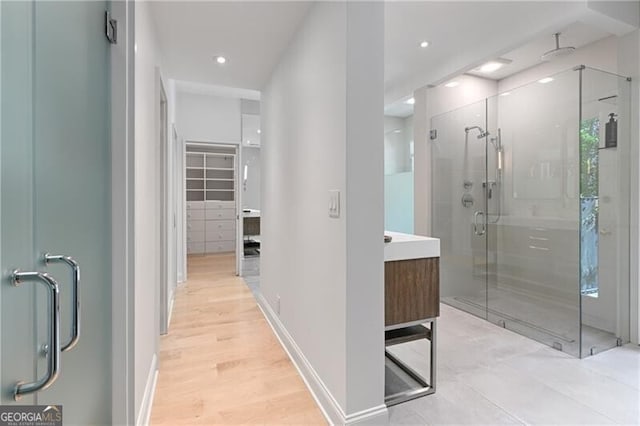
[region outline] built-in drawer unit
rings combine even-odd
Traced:
[[[187,242],[187,253],[190,254],[203,254],[205,251],[205,243],[203,242]]]
[[[187,143],[185,178],[186,198],[187,250],[188,254],[202,254],[234,251],[236,247],[236,225],[237,219],[236,196],[236,177],[237,159],[235,155],[235,148],[222,146]]]
[[[230,241],[235,239],[235,230],[219,230],[214,228],[210,230],[211,227],[207,225],[206,230],[206,240],[204,240],[208,242],[223,241]]]
[[[206,234],[201,231],[188,231],[187,234],[187,242],[204,242],[205,240],[205,236]]]
[[[205,229],[205,221],[203,220],[188,220],[187,223],[187,232],[191,232],[198,231],[204,233]]]
[[[235,220],[212,220],[207,221],[206,228],[207,233],[212,230],[230,230],[235,231],[236,227]]]
[[[206,209],[210,210],[213,209],[234,209],[235,211],[235,202],[231,201],[206,201],[204,204]]]
[[[203,209],[199,210],[187,210],[187,221],[198,220],[205,220],[205,211],[206,210]]]
[[[205,212],[205,218],[208,220],[231,220],[235,219],[235,209],[206,209]]]
[[[205,202],[203,201],[187,201],[186,206],[187,210],[197,210],[195,209],[204,210],[205,208]]]

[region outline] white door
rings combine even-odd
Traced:
[[[111,240],[110,72],[110,44],[105,35],[105,12],[110,4],[105,1],[51,2],[0,2],[1,24],[1,114],[0,129],[1,238],[0,261],[3,275],[0,289],[1,309],[0,372],[3,404],[63,405],[64,424],[110,423],[111,419]],[[44,253],[74,258],[81,270],[77,302],[74,290],[73,262],[65,257],[45,264]],[[11,272],[16,268],[29,273],[18,287],[12,284]],[[16,402],[14,396],[18,382],[25,383],[18,389],[25,394]]]

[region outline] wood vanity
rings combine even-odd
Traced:
[[[408,323],[439,316],[439,257],[392,261],[385,261],[385,326],[391,326],[399,324]]]
[[[430,340],[430,376],[429,381],[386,349],[385,356],[421,386],[408,391],[386,395],[385,400],[388,406],[393,405],[430,394],[435,393],[436,367],[436,319],[439,315],[439,271],[440,243],[438,239],[392,232],[384,232],[393,239],[385,245],[385,346],[387,347],[420,339]]]

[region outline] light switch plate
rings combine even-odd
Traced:
[[[340,218],[340,190],[329,190],[329,217],[334,218]]]

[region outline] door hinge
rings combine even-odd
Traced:
[[[434,140],[437,139],[437,129],[434,129],[430,130],[430,140]]]
[[[105,35],[108,41],[112,44],[117,44],[117,20],[113,19],[109,11],[105,11]]]

